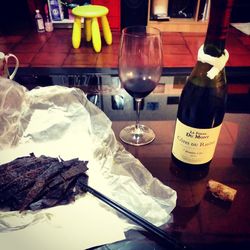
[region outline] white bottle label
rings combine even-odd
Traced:
[[[173,155],[179,160],[186,163],[193,164],[201,164],[206,163],[212,159],[214,154],[221,127],[221,125],[214,128],[204,129],[200,129],[187,126],[181,122],[177,119],[172,151]]]
[[[39,31],[40,30],[44,30],[44,26],[43,19],[38,19],[37,21]]]

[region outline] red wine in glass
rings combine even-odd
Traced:
[[[138,79],[133,79],[125,81],[123,84],[124,88],[132,97],[137,98],[143,98],[150,94],[155,88],[157,84],[157,83],[149,79],[144,80],[141,78],[136,78]]]

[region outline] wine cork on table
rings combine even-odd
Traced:
[[[213,180],[209,180],[208,183],[208,188],[213,195],[218,198],[222,200],[229,201],[233,201],[237,192],[237,190],[221,183]]]

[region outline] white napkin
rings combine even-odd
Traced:
[[[64,206],[60,206],[48,209],[43,213],[45,219],[38,221],[34,224],[24,228],[25,229],[4,233],[0,233],[0,241],[1,249],[6,250],[70,250],[80,250],[124,239],[123,229],[119,220],[113,213],[106,210],[100,205],[97,199],[89,194],[86,194],[86,198],[79,199],[74,203]],[[15,224],[15,219],[13,218],[11,224]],[[16,218],[16,224],[20,221]],[[47,215],[45,218],[45,212]]]
[[[176,202],[176,192],[163,184],[151,175],[146,168],[117,142],[111,127],[111,122],[104,113],[87,100],[82,90],[57,86],[48,87],[35,89],[26,93],[29,103],[28,115],[24,114],[26,124],[21,139],[16,147],[6,148],[0,152],[0,164],[7,162],[21,156],[34,152],[36,156],[45,155],[55,157],[59,156],[65,160],[77,157],[81,160],[88,160],[89,185],[158,226],[166,223],[169,219]],[[71,204],[38,211],[27,216],[34,216],[33,221],[27,223],[26,228],[22,228],[26,222],[16,213],[15,223],[10,223],[9,227],[1,230],[1,226],[7,225],[9,212],[0,212],[0,245],[7,244],[4,250],[12,250],[17,241],[19,250],[35,249],[77,249],[81,249],[124,239],[123,232],[136,226],[122,217],[118,216],[114,210],[90,195],[85,195],[75,202]],[[11,231],[11,227],[20,224],[20,231]],[[24,119],[20,119],[20,127],[22,127]],[[41,217],[38,221],[36,217],[38,213]]]

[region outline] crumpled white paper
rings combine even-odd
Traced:
[[[176,203],[176,192],[170,188],[162,184],[158,179],[154,178],[144,166],[128,152],[124,148],[116,139],[111,127],[111,122],[103,112],[88,100],[83,92],[79,89],[56,86],[50,86],[25,92],[23,103],[27,105],[22,105],[21,112],[22,114],[18,121],[23,133],[15,147],[0,143],[3,149],[0,153],[0,164],[10,161],[19,156],[27,155],[32,152],[37,156],[42,154],[55,157],[59,156],[65,160],[77,157],[81,160],[89,161],[88,165],[89,185],[129,209],[158,226],[166,223],[170,219],[170,214]],[[15,232],[10,230],[20,228],[19,232],[42,224],[47,222],[47,226],[54,228],[57,214],[62,206],[35,212],[28,212],[26,220],[16,212],[0,212],[0,244],[4,234],[14,236]],[[95,201],[99,208],[98,213],[103,210],[103,217],[108,213],[114,215],[113,219],[119,221],[117,229],[119,235],[116,240],[123,239],[124,235],[119,234],[119,225],[123,232],[136,226],[122,215],[116,216],[116,211],[99,201]],[[82,249],[102,243],[93,241],[84,246],[80,244]],[[82,215],[78,223],[83,223],[84,217],[95,216],[90,212]],[[77,198],[88,203],[89,193]],[[69,211],[79,204],[78,200],[74,203],[66,206]],[[8,219],[16,213],[14,223],[8,223]],[[62,220],[61,227],[66,228],[68,224]],[[74,234],[74,229],[67,229],[68,233]],[[18,83],[7,82],[19,87]],[[110,240],[103,240],[102,245]],[[4,131],[5,127],[0,129]],[[84,233],[82,235],[84,241]]]

